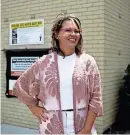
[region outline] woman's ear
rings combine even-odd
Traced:
[[[55,38],[58,39],[58,34],[59,33],[55,32]]]

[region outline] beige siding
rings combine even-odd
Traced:
[[[58,14],[62,12],[66,12],[69,14],[74,14],[78,16],[82,22],[84,43],[84,48],[86,52],[95,57],[100,69],[102,79],[103,97],[104,107],[105,113],[104,117],[98,118],[96,122],[97,127],[99,134],[108,126],[112,123],[115,113],[117,95],[117,91],[119,90],[121,79],[124,74],[124,70],[130,61],[130,39],[129,41],[130,33],[130,25],[128,25],[128,20],[130,23],[130,18],[128,14],[130,11],[130,5],[128,6],[130,2],[129,0],[79,0],[32,0],[2,0],[2,49],[25,48],[45,48],[51,46],[50,42],[51,40],[51,27],[53,22]],[[13,98],[6,98],[5,95],[6,80],[5,76],[6,68],[6,62],[4,52],[2,52],[1,67],[1,74],[2,78],[1,82],[2,110],[2,122],[25,127],[34,128],[38,128],[38,124],[35,117],[31,113],[26,106],[20,103],[17,99]],[[41,46],[42,45],[18,46],[9,46],[9,25],[11,22],[24,21],[32,19],[32,18],[39,19],[45,19],[45,43]],[[122,18],[117,17],[120,15]]]
[[[123,82],[122,78],[124,77],[125,72],[124,72],[127,66],[130,61],[130,1],[128,0],[105,0],[105,35],[104,54],[104,90],[103,96],[104,102],[104,114],[103,122],[104,128],[108,127],[114,121],[117,108],[118,108],[118,103],[117,105],[118,99],[118,93]]]

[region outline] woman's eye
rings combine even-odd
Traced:
[[[73,31],[77,34],[78,33],[80,33],[79,30],[78,30]]]
[[[66,29],[66,32],[71,32],[71,30],[70,29]]]
[[[72,33],[79,34],[81,32],[78,30],[66,29],[60,29],[63,30],[65,32],[70,33],[68,34]]]

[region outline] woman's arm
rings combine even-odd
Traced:
[[[46,121],[48,118],[47,113],[48,113],[46,109],[43,107],[38,106],[38,102],[37,95],[38,95],[40,91],[39,72],[39,64],[40,64],[38,60],[37,62],[36,62],[26,71],[19,77],[14,86],[14,95],[17,96],[20,101],[27,105],[29,109],[32,113],[35,117],[36,116],[40,123],[42,123],[42,121]]]
[[[90,98],[89,104],[88,111],[84,127],[79,133],[80,134],[91,134],[91,130],[93,125],[95,121],[97,116],[101,116],[103,115],[103,111],[102,96],[101,81],[99,70],[95,60],[93,58],[91,69],[92,71],[90,77],[91,75],[90,81],[91,82],[89,82],[92,87],[91,86],[90,93],[91,93]]]
[[[84,127],[78,134],[91,134],[91,130],[95,120],[97,116],[97,114],[90,110],[88,111],[88,115],[87,115]]]
[[[39,88],[39,61],[36,62],[27,70],[18,78],[14,86],[14,89],[13,94],[22,102],[27,105],[37,105],[38,103],[37,97],[36,97],[38,94],[40,89]]]
[[[88,110],[93,112],[97,114],[97,117],[103,116],[103,108],[102,95],[101,80],[101,78],[99,70],[95,60],[93,58],[93,63],[91,69],[92,67],[92,71],[90,77],[91,75],[90,81],[91,82],[89,82],[91,86],[90,90],[89,90],[91,94],[90,93],[90,98]]]

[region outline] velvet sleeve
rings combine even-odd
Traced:
[[[95,60],[93,58],[91,69],[92,70],[91,73],[91,79],[90,77],[91,81],[90,80],[91,84],[91,93],[89,105],[89,110],[90,110],[96,113],[98,117],[103,115],[103,107],[102,96],[101,81],[100,73],[97,65]]]
[[[40,90],[39,81],[39,61],[36,62],[26,71],[18,78],[14,86],[13,92],[16,97],[18,97],[18,99],[22,102],[27,105],[36,105],[38,103],[37,96]]]

